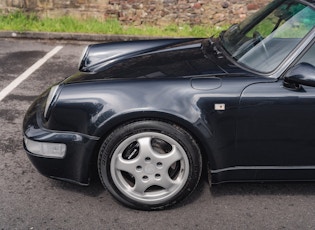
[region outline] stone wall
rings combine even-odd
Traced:
[[[16,10],[22,10],[28,12],[35,12],[41,16],[56,17],[64,15],[70,15],[79,18],[83,18],[94,17],[100,19],[116,18],[124,24],[130,24],[139,25],[143,24],[164,25],[172,23],[180,24],[184,23],[193,25],[200,24],[205,24],[220,25],[237,23],[248,15],[259,9],[271,0],[146,0],[142,1],[134,0],[1,0],[0,5],[0,10],[4,13],[10,12]]]

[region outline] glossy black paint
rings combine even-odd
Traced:
[[[23,127],[25,136],[36,141],[61,142],[67,144],[67,153],[65,159],[48,159],[28,154],[30,159],[40,172],[50,177],[63,179],[82,184],[88,184],[90,167],[103,139],[119,125],[142,119],[155,119],[177,124],[187,130],[196,139],[211,170],[213,184],[228,181],[285,180],[315,180],[315,138],[313,128],[315,124],[315,90],[309,82],[313,82],[313,67],[302,67],[288,71],[293,66],[309,44],[313,44],[315,32],[313,28],[312,34],[275,71],[269,74],[257,73],[240,66],[230,58],[220,46],[219,41],[212,39],[174,39],[91,45],[81,63],[79,72],[61,82],[56,101],[52,106],[48,120],[42,116],[48,91],[35,101],[25,116]],[[216,104],[224,104],[225,110],[215,110]],[[300,71],[306,75],[302,78],[293,73]]]
[[[197,38],[184,38],[182,39],[165,39],[141,41],[142,40],[136,41],[120,42],[116,42],[105,44],[97,44],[88,46],[85,54],[83,57],[79,67],[79,70],[83,72],[98,72],[112,66],[111,63],[127,59],[135,56],[165,48],[172,47],[193,41],[198,40]]]
[[[289,84],[294,84],[301,85],[299,84],[310,86],[315,86],[315,67],[312,65],[308,63],[301,63],[290,69],[290,71],[285,75],[284,80],[285,82]]]
[[[38,141],[64,143],[67,145],[67,152],[72,154],[66,154],[65,158],[61,159],[46,158],[35,156],[30,153],[27,155],[34,165],[42,174],[50,177],[84,185],[89,184],[89,168],[90,154],[86,154],[86,152],[92,152],[94,147],[99,139],[99,138],[89,136],[84,134],[73,132],[65,132],[46,129],[43,125],[42,110],[41,104],[45,102],[43,102],[44,97],[39,97],[37,103],[32,103],[26,118],[29,120],[23,124],[25,135],[29,138]]]

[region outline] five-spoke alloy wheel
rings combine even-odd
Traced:
[[[180,201],[189,195],[197,185],[200,177],[202,164],[200,151],[194,139],[183,129],[175,125],[158,121],[146,120],[144,121],[139,121],[122,126],[113,131],[104,141],[100,150],[98,162],[99,173],[102,183],[111,193],[114,197],[126,205],[131,207],[145,210],[165,208]]]

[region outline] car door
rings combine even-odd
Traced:
[[[257,169],[275,169],[273,170],[284,169],[287,171],[293,169],[315,169],[315,87],[303,85],[298,89],[293,89],[285,85],[283,78],[273,82],[252,84],[245,88],[241,95],[239,111],[237,122],[236,152],[239,158],[237,166],[253,166]],[[297,63],[305,62],[315,66],[315,46],[314,44]],[[313,74],[309,71],[307,74]]]

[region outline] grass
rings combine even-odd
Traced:
[[[111,19],[103,21],[92,19],[81,20],[66,16],[58,18],[40,18],[33,14],[26,14],[22,12],[16,12],[5,15],[0,13],[0,30],[5,30],[23,32],[27,31],[48,32],[60,32],[83,33],[110,34],[138,35],[155,36],[185,37],[203,37],[216,36],[223,30],[228,26],[220,27],[200,25],[192,26],[186,24],[184,25],[178,25],[172,24],[162,27],[148,25],[134,26],[128,26],[122,25],[117,19]]]

